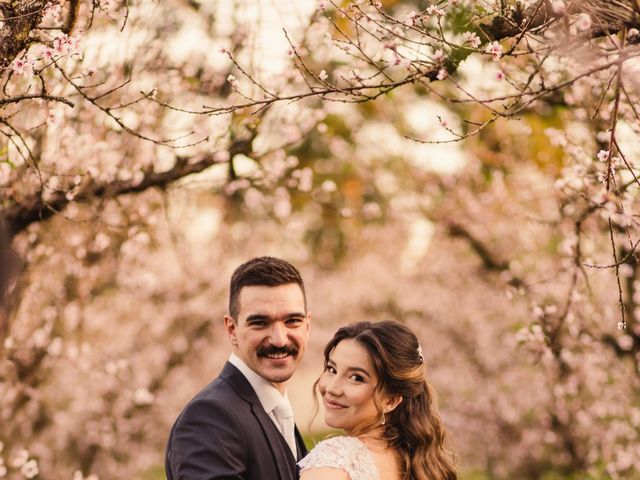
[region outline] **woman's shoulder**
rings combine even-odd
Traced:
[[[321,441],[316,445],[315,445],[314,449],[340,449],[359,450],[367,448],[363,441],[356,437],[350,436],[334,436],[325,439]]]
[[[309,469],[329,468],[340,469],[347,473],[350,480],[379,480],[379,475],[372,457],[368,449],[364,443],[356,437],[342,436],[335,436],[322,441],[316,445],[306,457],[299,462],[302,471]]]

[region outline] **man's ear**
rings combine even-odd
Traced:
[[[230,315],[225,315],[224,320],[224,324],[227,335],[231,341],[232,346],[237,346],[237,325],[234,319]]]

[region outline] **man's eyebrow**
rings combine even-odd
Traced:
[[[272,318],[271,317],[265,314],[250,314],[245,320],[246,322],[253,321],[264,321],[269,320]]]
[[[258,313],[248,315],[245,321],[249,322],[250,321],[270,321],[274,318],[268,314]],[[293,312],[285,315],[284,319],[291,319],[302,318],[306,317],[306,314],[302,312]]]

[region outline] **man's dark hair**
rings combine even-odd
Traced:
[[[239,308],[239,296],[242,288],[248,286],[264,286],[273,287],[295,283],[299,286],[303,294],[305,305],[305,311],[307,306],[305,287],[301,276],[298,270],[292,265],[286,261],[274,257],[265,256],[255,258],[239,266],[232,275],[230,284],[229,311],[231,317],[238,321],[237,317]]]

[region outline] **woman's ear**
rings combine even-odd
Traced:
[[[399,396],[388,397],[388,396],[384,399],[383,406],[383,410],[385,414],[391,412],[397,408],[403,400],[403,396],[397,395]]]

